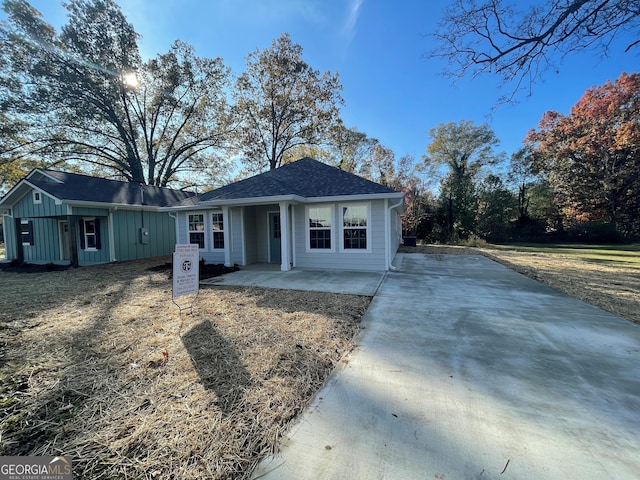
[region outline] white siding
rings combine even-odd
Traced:
[[[242,255],[243,251],[243,241],[242,237],[243,225],[243,212],[242,214],[243,207],[229,209],[231,220],[231,226],[225,226],[225,228],[231,228],[231,263],[241,265],[245,263]]]
[[[257,242],[256,207],[251,207],[245,207],[244,212],[244,226],[245,256],[246,254],[245,264],[257,263]]]
[[[306,214],[304,205],[296,205],[294,215],[295,221],[294,230],[296,238],[295,243],[295,254],[296,262],[295,267],[302,268],[334,269],[339,270],[370,271],[382,271],[386,269],[385,260],[385,204],[384,200],[376,200],[365,203],[371,206],[369,238],[367,240],[370,246],[370,252],[346,251],[341,251],[342,238],[340,226],[342,222],[340,206],[357,205],[363,204],[365,202],[342,202],[334,204],[332,252],[311,252],[307,250]]]

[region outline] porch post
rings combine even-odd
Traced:
[[[290,241],[291,235],[290,230],[289,205],[287,202],[279,202],[280,216],[281,238],[281,271],[288,271],[291,269],[290,250]]]

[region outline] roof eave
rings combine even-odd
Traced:
[[[400,192],[391,192],[387,193],[350,195],[315,197],[303,197],[296,195],[268,196],[264,197],[245,198],[235,199],[219,199],[207,201],[202,201],[196,204],[184,206],[172,206],[159,208],[159,211],[191,211],[210,208],[218,208],[224,206],[249,206],[271,204],[282,202],[302,203],[304,204],[355,201],[380,200],[389,199],[404,199],[404,193]]]

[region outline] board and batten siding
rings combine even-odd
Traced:
[[[167,213],[142,210],[131,210],[119,209],[111,212],[112,218],[114,249],[115,260],[123,261],[162,256],[171,255],[175,248],[176,240],[175,220]],[[148,243],[142,243],[141,228],[148,229]]]
[[[383,199],[363,202],[345,202],[320,204],[317,206],[333,206],[333,222],[332,251],[309,251],[307,247],[307,230],[306,205],[295,205],[294,217],[295,221],[295,253],[296,267],[305,268],[327,269],[361,271],[382,271],[386,270],[385,260],[386,256],[385,249],[385,203]],[[361,205],[365,203],[370,205],[370,227],[367,241],[370,245],[370,251],[341,251],[342,240],[341,235],[341,207],[352,205]]]
[[[34,203],[33,196],[33,190],[32,190],[27,194],[12,207],[13,217],[16,218],[23,218],[64,216],[68,214],[67,206],[60,204],[56,204],[55,200],[41,192],[41,203]]]

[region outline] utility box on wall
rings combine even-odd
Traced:
[[[141,227],[140,230],[140,244],[145,245],[149,244],[149,232],[147,228]]]

